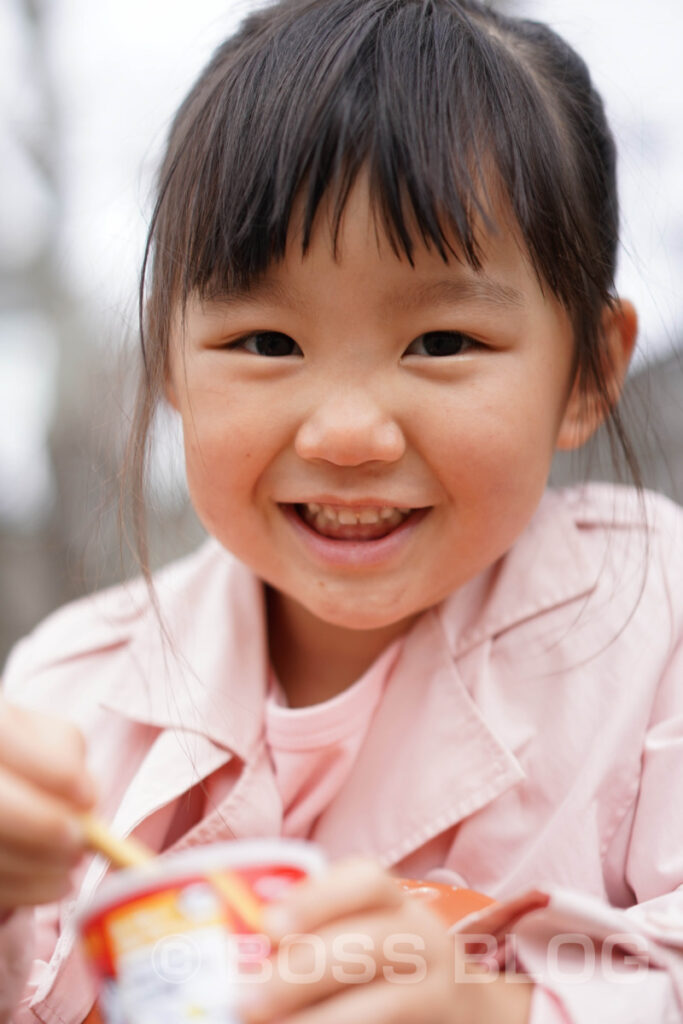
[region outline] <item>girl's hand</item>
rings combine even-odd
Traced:
[[[95,796],[94,787],[86,768],[84,739],[78,729],[63,720],[15,707],[0,699],[0,913],[22,905],[33,905],[60,899],[70,891],[69,874],[84,851],[83,837],[75,815],[93,806]]]
[[[246,1024],[271,1021],[286,1024],[416,1024],[527,1024],[531,999],[531,983],[506,984],[504,979],[477,983],[464,978],[467,973],[445,924],[421,901],[403,892],[391,876],[372,862],[356,859],[334,864],[326,875],[293,888],[284,901],[267,909],[264,928],[278,949],[273,955],[272,978],[252,984],[242,994],[240,1006]]]

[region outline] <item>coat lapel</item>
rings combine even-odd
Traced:
[[[182,562],[177,572],[164,575],[156,586],[160,614],[150,605],[141,616],[127,645],[125,666],[120,668],[100,703],[133,720],[161,727],[196,733],[246,760],[261,739],[267,672],[267,645],[262,584],[248,569],[225,552],[214,542],[209,542],[191,563],[189,571]]]
[[[436,613],[427,612],[409,634],[363,747],[347,781],[333,803],[319,819],[313,836],[335,857],[358,852],[376,856],[386,867],[398,862],[425,843],[497,797],[525,777],[515,757],[492,733],[469,693],[448,650]]]
[[[549,490],[544,496],[534,517],[512,549],[501,559],[444,601],[438,611],[452,656],[457,658],[482,642],[494,639],[503,632],[544,612],[586,595],[595,588],[600,568],[589,560],[580,533],[579,519],[581,515],[580,492],[562,495]]]
[[[111,678],[103,681],[102,707],[130,721],[131,737],[141,724],[152,727],[152,739],[121,797],[111,822],[114,833],[124,836],[144,825],[151,817],[218,770],[236,760],[235,782],[218,808],[193,831],[184,845],[221,838],[215,815],[221,820],[223,837],[279,833],[282,813],[263,740],[263,710],[267,673],[267,655],[262,585],[248,570],[211,541],[193,560],[164,575],[158,584],[159,616],[151,606],[139,617],[124,651],[112,664]],[[86,896],[96,889],[107,867],[98,859],[91,865],[83,886]]]

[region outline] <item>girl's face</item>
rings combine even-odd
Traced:
[[[396,256],[373,218],[364,184],[356,185],[345,209],[335,259],[324,209],[305,257],[295,231],[286,255],[250,293],[211,302],[191,301],[184,325],[173,338],[168,393],[182,417],[189,486],[194,506],[206,529],[281,594],[281,599],[327,623],[355,630],[381,629],[407,620],[436,603],[499,558],[527,525],[544,490],[554,449],[568,427],[565,415],[572,383],[573,339],[567,315],[553,297],[545,294],[511,232],[487,237],[483,273],[418,246],[413,266]]]

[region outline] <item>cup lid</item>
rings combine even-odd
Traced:
[[[144,865],[117,870],[103,881],[96,895],[75,912],[76,926],[80,928],[91,918],[138,893],[187,876],[230,869],[268,865],[300,868],[311,876],[319,875],[325,867],[326,857],[319,845],[303,840],[274,838],[237,840],[195,847],[174,853],[163,854]]]

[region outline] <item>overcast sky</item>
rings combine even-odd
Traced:
[[[618,283],[621,292],[635,300],[641,315],[641,343],[644,351],[665,356],[676,342],[680,347],[683,324],[683,70],[680,41],[683,36],[683,4],[678,0],[652,0],[648,3],[625,3],[621,0],[520,0],[516,7],[526,15],[548,21],[575,46],[587,62],[597,86],[603,96],[619,148],[619,173],[622,225],[622,245]]]
[[[209,55],[251,5],[240,0],[44,0],[50,21],[50,49],[56,98],[64,133],[61,173],[65,204],[62,259],[65,274],[82,304],[108,321],[133,322],[135,287],[148,212],[151,180],[171,115]],[[679,0],[654,0],[628,5],[619,0],[519,0],[518,10],[550,22],[582,52],[605,99],[620,148],[620,185],[624,244],[618,282],[621,292],[635,301],[641,314],[641,351],[658,355],[669,353],[683,319],[683,208],[683,62],[679,53],[683,27],[683,6]],[[18,145],[22,133],[31,130],[40,114],[36,105],[34,65],[22,31],[18,0],[0,0],[0,266],[30,259],[46,222],[48,201],[40,180]],[[26,422],[26,439],[44,433],[49,407],[47,383],[28,388],[37,353],[44,353],[44,378],[55,371],[44,326],[15,318],[0,320],[0,484],[9,459],[26,474],[27,453],[16,438],[16,426],[7,437],[7,423]]]

